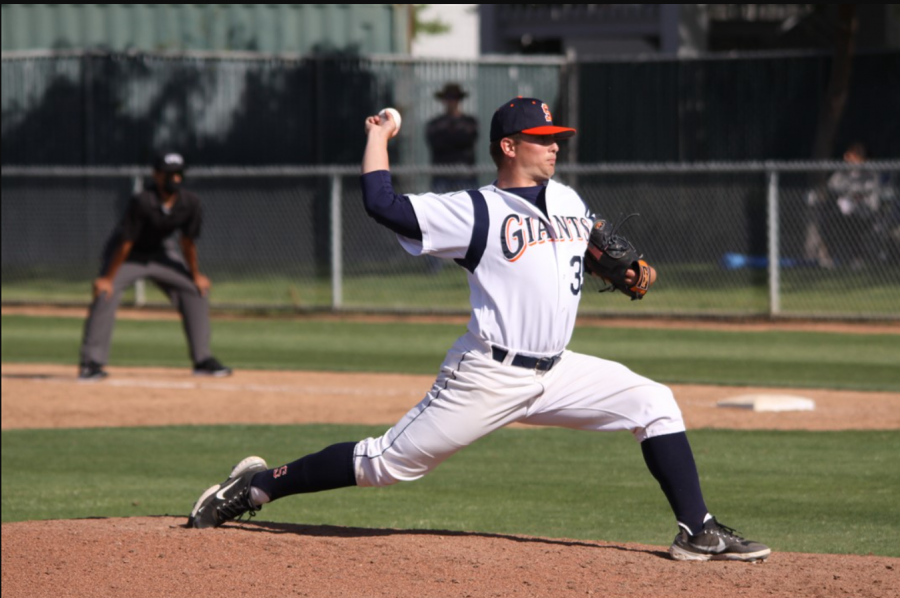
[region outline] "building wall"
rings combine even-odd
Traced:
[[[669,56],[692,57],[709,52],[805,50],[831,50],[839,5],[831,4],[577,4],[479,4],[482,54],[565,54],[588,58],[658,54]],[[900,43],[900,11],[895,4],[858,4],[855,9],[858,28],[855,44],[856,50],[880,50],[897,48]]]
[[[430,4],[420,12],[420,17],[426,21],[439,20],[448,25],[450,29],[446,33],[417,36],[412,42],[412,56],[439,58],[473,59],[479,56],[479,20],[477,4]]]
[[[395,4],[21,4],[2,4],[2,33],[0,39],[3,51],[101,48],[114,51],[136,50],[143,51],[246,51],[301,54],[331,52],[391,54],[408,52],[407,25],[409,5]]]

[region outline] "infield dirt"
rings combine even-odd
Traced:
[[[278,524],[255,520],[214,530],[187,530],[181,517],[20,522],[2,525],[2,595],[12,597],[185,597],[192,596],[425,597],[561,596],[820,597],[843,596],[885,598],[900,596],[900,559],[870,556],[774,553],[766,563],[680,563],[668,560],[665,547],[465,532],[351,528]],[[111,378],[98,383],[77,383],[73,366],[2,365],[2,429],[244,423],[336,423],[391,424],[420,399],[432,377],[373,374],[240,371],[226,379],[197,379],[184,370],[110,367]],[[896,394],[785,389],[673,386],[689,427],[760,429],[900,429],[900,398]],[[800,394],[816,401],[814,412],[760,413],[715,407],[718,399],[756,392]]]

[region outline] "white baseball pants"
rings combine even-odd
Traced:
[[[457,341],[447,354],[435,383],[422,401],[382,436],[361,441],[355,447],[353,462],[358,486],[386,486],[401,481],[412,481],[422,477],[456,452],[495,430],[515,422],[543,426],[553,426],[592,431],[630,431],[639,442],[648,438],[685,431],[682,415],[669,388],[637,374],[619,363],[565,350],[560,360],[550,371],[544,372],[504,364],[494,360],[489,346],[473,334],[467,333]]]

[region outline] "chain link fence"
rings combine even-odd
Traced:
[[[39,51],[1,54],[2,165],[124,165],[149,163],[156,150],[178,149],[192,165],[261,166],[275,164],[307,165],[356,164],[362,140],[361,121],[388,105],[400,109],[407,131],[392,143],[393,165],[426,166],[430,158],[424,135],[427,122],[444,109],[434,96],[446,82],[458,82],[469,94],[459,107],[481,123],[475,163],[490,165],[487,139],[490,120],[495,108],[513,96],[538,97],[548,103],[557,121],[580,131],[561,153],[561,162],[572,163],[797,160],[811,156],[830,74],[830,52],[710,57],[682,60],[667,58],[585,60],[556,56],[493,56],[472,60],[428,59],[399,56],[279,55],[256,53]],[[900,51],[855,54],[842,122],[835,136],[835,150],[840,152],[854,140],[865,141],[871,157],[896,159],[900,154],[900,119],[891,117],[900,103]]]
[[[621,230],[659,271],[660,279],[643,302],[630,302],[618,294],[597,294],[602,285],[585,286],[582,314],[643,316],[816,318],[900,320],[900,161],[851,165],[843,163],[736,163],[561,166],[557,179],[575,187],[597,215],[616,222],[635,212]],[[201,269],[213,279],[212,305],[221,309],[422,313],[467,313],[468,288],[464,271],[451,262],[410,256],[401,249],[393,234],[369,219],[363,208],[357,167],[262,167],[254,168],[196,168],[189,171],[189,187],[204,200],[204,227],[199,243]],[[87,305],[92,280],[98,273],[103,245],[126,207],[129,195],[150,174],[141,168],[69,168],[6,167],[2,168],[2,304]],[[392,171],[398,193],[427,191],[432,175],[459,172],[456,168],[400,167]],[[154,307],[167,303],[160,291],[139,287],[125,301]],[[481,184],[492,181],[492,168],[475,168]]]
[[[125,165],[149,162],[158,149],[179,148],[190,164],[257,166],[276,164],[356,164],[365,117],[388,105],[401,111],[407,131],[424,131],[428,120],[442,113],[443,107],[434,95],[449,81],[459,82],[469,93],[461,108],[482,123],[481,140],[487,140],[486,128],[496,107],[515,95],[540,97],[561,111],[565,59],[552,57],[487,59],[476,61],[425,60],[394,56],[375,57],[321,56],[267,56],[248,53],[134,54],[87,51],[4,53],[1,61],[2,157],[3,165]],[[396,164],[425,165],[430,161],[424,133],[399,137],[391,149]],[[487,142],[478,144],[478,162],[490,165]]]

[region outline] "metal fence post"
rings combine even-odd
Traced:
[[[579,129],[580,84],[579,75],[580,75],[578,58],[573,49],[568,49],[566,56],[566,60],[562,68],[566,78],[567,100],[566,106],[567,112],[565,116],[568,127]],[[578,145],[575,141],[566,144],[568,155],[568,164],[578,164]],[[578,174],[572,173],[567,184],[573,187],[578,188]]]
[[[146,281],[143,279],[137,279],[134,284],[135,293],[134,300],[135,307],[146,307]]]
[[[781,303],[780,244],[779,185],[779,173],[775,171],[768,171],[768,178],[767,208],[768,214],[768,237],[769,311],[770,318],[779,315],[781,311]]]
[[[331,275],[332,297],[331,307],[335,312],[342,307],[342,218],[341,212],[342,180],[340,174],[332,174],[331,181],[330,214],[331,264]]]
[[[137,279],[134,284],[135,294],[134,301],[135,307],[142,307],[146,306],[146,281],[143,279]],[[136,195],[143,191],[143,177],[137,174],[133,179],[132,194]]]

